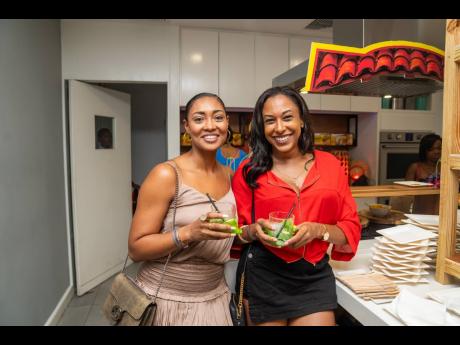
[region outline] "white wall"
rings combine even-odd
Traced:
[[[174,25],[159,23],[152,20],[75,20],[61,20],[62,44],[62,74],[64,79],[71,79],[105,81],[168,82],[167,99],[167,106],[168,112],[167,125],[168,159],[180,154],[179,98],[180,92],[179,68],[180,64],[179,45],[179,27]]]
[[[58,20],[4,20],[0,21],[0,211],[0,325],[42,325],[56,322],[63,310],[57,307],[64,304],[71,292],[70,285],[69,250],[66,228],[66,204],[63,149],[60,27]]]

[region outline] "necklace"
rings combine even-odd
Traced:
[[[303,168],[299,174],[296,177],[292,177],[282,172],[276,167],[274,166],[273,168],[282,175],[286,177],[295,182],[296,186],[298,184],[297,181],[304,173],[308,171],[307,164],[314,160],[314,156],[311,157],[311,158],[306,161]]]

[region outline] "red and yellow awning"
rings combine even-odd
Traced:
[[[406,41],[384,41],[360,48],[313,42],[311,47],[305,87],[300,91],[307,92],[320,92],[358,80],[364,81],[376,75],[391,74],[404,74],[406,78],[427,77],[443,82],[444,58],[444,52],[436,47],[421,43]]]

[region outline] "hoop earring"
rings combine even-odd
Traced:
[[[227,129],[227,138],[226,143],[229,143],[230,145],[231,137],[231,133],[229,129]]]

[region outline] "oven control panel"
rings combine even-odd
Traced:
[[[380,143],[395,143],[399,142],[406,143],[419,143],[424,136],[433,132],[417,131],[381,131],[380,134]]]

